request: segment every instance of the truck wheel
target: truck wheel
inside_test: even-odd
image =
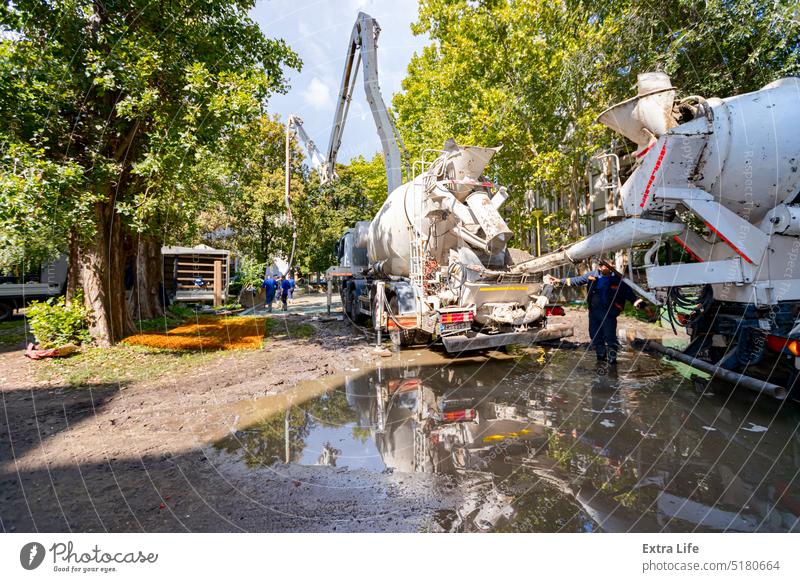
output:
[[[413,346],[416,334],[416,330],[407,330],[403,329],[401,330],[393,330],[390,334],[390,338],[394,346],[399,348],[404,347]],[[396,295],[392,295],[389,300],[389,306],[392,314],[396,316],[399,312],[398,307],[398,303]]]
[[[0,302],[0,321],[4,321],[10,318],[13,314],[14,309],[13,306],[3,302]]]
[[[362,325],[367,322],[368,317],[360,313],[358,299],[357,300],[356,288],[350,290],[349,297],[350,317],[353,322],[358,325]]]

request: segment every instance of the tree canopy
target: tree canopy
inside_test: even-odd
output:
[[[607,106],[635,95],[636,73],[665,70],[682,93],[724,97],[757,89],[778,77],[800,73],[800,24],[798,3],[767,0],[671,0],[664,2],[633,0],[422,0],[414,30],[418,34],[428,34],[432,42],[411,59],[401,92],[393,97],[400,131],[415,159],[426,148],[438,148],[451,136],[461,143],[485,146],[503,145],[490,170],[512,192],[507,208],[512,229],[518,232],[531,226],[531,217],[524,207],[522,194],[530,188],[547,197],[566,199],[575,236],[578,198],[586,193],[586,169],[590,156],[611,144],[612,134],[594,121]]]
[[[224,161],[219,158],[240,130],[262,114],[269,94],[286,89],[285,67],[299,68],[300,60],[282,40],[267,39],[248,15],[252,0],[176,0],[167,4],[141,0],[110,0],[103,3],[81,0],[44,3],[34,0],[20,0],[0,6],[0,25],[4,32],[0,45],[0,152],[2,259],[18,261],[20,249],[43,256],[65,248],[68,238],[77,248],[73,253],[81,263],[80,278],[94,316],[92,332],[102,343],[121,337],[126,327],[124,309],[119,304],[131,233],[157,233],[167,239],[171,228],[180,234],[215,194]]]

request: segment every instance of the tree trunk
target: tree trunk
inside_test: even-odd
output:
[[[65,295],[66,303],[69,304],[75,299],[76,294],[81,287],[81,283],[80,279],[81,273],[81,268],[79,260],[79,246],[78,235],[74,232],[70,232],[68,246],[68,265]]]
[[[122,226],[114,215],[113,203],[106,202],[95,205],[95,211],[97,232],[93,240],[86,242],[82,249],[80,260],[81,280],[83,286],[85,306],[90,310],[89,330],[97,345],[104,347],[110,346],[133,330],[133,322],[127,307],[124,283],[125,255]]]
[[[163,275],[163,259],[161,253],[161,245],[152,239],[140,235],[137,239],[136,260],[136,283],[133,296],[133,316],[135,320],[150,319],[163,316],[164,312],[161,299]]]

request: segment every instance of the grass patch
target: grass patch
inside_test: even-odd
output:
[[[315,335],[316,329],[312,324],[295,322],[285,319],[281,320],[270,318],[266,320],[267,328],[267,334],[269,338],[282,339],[290,339],[294,338],[307,339]]]
[[[166,332],[179,326],[184,322],[184,320],[176,317],[172,317],[168,315],[151,319],[135,321],[135,328],[140,332]]]
[[[316,328],[310,324],[275,318],[204,317],[195,322],[174,320],[177,327],[165,333],[147,332],[130,336],[117,345],[109,348],[83,347],[79,353],[67,358],[44,359],[36,362],[36,380],[56,381],[75,388],[92,384],[128,384],[157,378],[170,374],[180,374],[219,358],[225,350],[227,355],[246,352],[234,350],[260,349],[267,340],[306,339],[316,334]],[[150,325],[165,326],[164,318],[159,318]],[[239,348],[231,347],[236,341]],[[146,345],[151,341],[157,345]],[[177,348],[169,345],[185,346]]]
[[[208,362],[220,354],[213,352],[199,352],[193,351],[179,352],[155,349],[141,346],[120,344],[110,348],[84,347],[78,355],[61,359],[48,359],[37,362],[36,376],[38,380],[56,380],[75,388],[89,384],[124,384],[157,378],[170,373],[179,373]]]
[[[23,317],[18,319],[13,319],[8,321],[0,322],[0,346],[7,346],[16,347],[22,344],[28,338],[33,338],[29,333],[26,337],[26,321]]]

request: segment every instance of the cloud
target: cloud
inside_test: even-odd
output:
[[[302,96],[306,104],[316,110],[328,110],[332,109],[332,102],[331,91],[327,84],[322,81],[318,77],[314,77],[303,91]]]
[[[269,101],[270,111],[281,115],[298,114],[304,119],[306,129],[320,147],[327,143],[339,89],[347,44],[357,13],[362,10],[375,18],[382,28],[379,40],[378,59],[381,92],[387,105],[391,106],[392,94],[400,90],[411,55],[430,42],[425,36],[413,36],[408,25],[417,19],[419,0],[258,0],[251,12],[269,38],[283,38],[300,55],[304,64],[301,73],[291,73],[291,88],[287,94],[274,94]],[[353,156],[360,155],[370,158],[382,148],[363,88],[363,72],[360,68],[338,161],[345,163]]]

